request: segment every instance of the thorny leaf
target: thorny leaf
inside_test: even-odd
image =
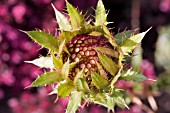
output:
[[[124,31],[115,35],[114,38],[115,38],[118,45],[121,45],[126,39],[131,37],[133,35],[133,31],[131,30],[127,30],[129,31]]]
[[[145,35],[151,28],[146,31],[135,35],[134,35],[129,38],[126,39],[120,46],[122,50],[125,55],[128,55],[128,53],[131,53],[134,48],[141,43],[141,42]]]
[[[74,91],[72,94],[67,107],[66,112],[67,113],[75,113],[78,108],[81,104],[82,99],[84,94],[82,93],[84,92],[80,92]]]
[[[24,61],[27,63],[31,63],[41,68],[48,68],[53,69],[54,67],[53,63],[53,59],[50,57],[41,57],[39,58],[38,58],[32,61]]]
[[[68,31],[72,30],[71,26],[67,18],[55,8],[56,7],[52,4],[53,9],[54,9],[57,22],[59,25],[60,30]]]
[[[31,38],[36,42],[42,46],[49,49],[54,51],[58,53],[58,45],[59,43],[57,39],[50,34],[47,33],[42,31],[22,31],[24,32],[28,35],[31,37],[29,38]]]
[[[111,75],[115,76],[118,71],[118,67],[116,63],[114,62],[113,61],[113,60],[106,56],[98,52],[98,56],[100,60],[101,63],[104,67]]]
[[[100,89],[106,86],[107,84],[108,86],[108,81],[101,76],[97,73],[93,73],[91,76],[92,78],[92,83],[99,89]]]
[[[30,86],[31,87],[37,87],[44,86],[55,83],[55,82],[59,82],[65,79],[63,78],[62,77],[60,71],[53,71],[51,72],[47,72],[37,78]]]
[[[55,53],[51,51],[51,55],[52,57],[53,63],[56,69],[61,69],[63,65],[63,62],[60,56],[58,59],[54,54]]]
[[[107,15],[103,4],[102,0],[99,0],[97,4],[96,13],[95,20],[95,24],[96,26],[101,25],[107,25],[107,20],[106,22]]]
[[[121,80],[130,81],[141,82],[147,80],[147,78],[142,74],[141,73],[129,70],[125,73],[125,76],[121,76],[120,78]]]
[[[68,58],[67,62],[64,63],[62,69],[61,73],[62,73],[63,78],[67,79],[67,78],[69,74],[69,70],[70,64],[69,65],[69,60]]]
[[[78,78],[80,79],[77,79],[75,85],[77,89],[77,91],[89,92],[88,91],[90,90],[88,85],[86,81],[82,78]]]
[[[56,90],[59,97],[67,97],[72,91],[75,87],[74,86],[73,81],[69,80],[71,79],[66,79],[68,80],[65,80],[57,84],[57,86]]]
[[[119,53],[116,51],[115,51],[112,49],[104,47],[95,47],[94,49],[98,51],[103,54],[108,55],[112,57],[118,58]]]
[[[73,29],[77,29],[81,27],[85,24],[85,21],[83,15],[75,8],[69,3],[68,2],[67,0],[66,2],[67,10],[69,14],[71,21],[71,25]]]

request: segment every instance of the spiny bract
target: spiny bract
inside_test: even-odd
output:
[[[99,0],[97,6],[95,18],[95,22],[91,26],[90,22],[86,22],[83,16],[79,11],[66,1],[67,10],[70,17],[70,21],[52,5],[54,9],[60,32],[57,37],[45,32],[40,30],[24,32],[30,36],[33,40],[42,46],[49,49],[49,56],[45,57],[41,57],[32,61],[27,61],[28,63],[32,63],[42,68],[49,68],[52,70],[50,72],[46,72],[42,75],[37,78],[30,86],[33,87],[43,86],[51,84],[58,83],[54,89],[50,94],[56,94],[60,97],[66,97],[70,95],[69,103],[66,112],[69,113],[74,113],[78,108],[80,106],[83,99],[88,103],[93,102],[102,105],[106,107],[110,110],[114,110],[114,106],[117,105],[121,107],[127,107],[126,103],[123,98],[125,93],[121,90],[115,87],[115,82],[121,79],[122,80],[131,81],[129,80],[138,81],[142,81],[147,79],[143,75],[138,73],[131,69],[129,70],[123,67],[126,63],[130,63],[126,59],[135,47],[140,44],[140,43],[147,31],[145,32],[134,35],[132,31],[126,31],[118,34],[114,36],[110,33],[106,26],[108,22],[106,20],[107,15],[103,4],[101,0]]]

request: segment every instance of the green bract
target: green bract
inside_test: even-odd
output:
[[[129,70],[124,68],[124,64],[128,62],[126,59],[136,46],[140,44],[144,36],[148,31],[134,35],[132,31],[126,31],[113,36],[106,27],[107,23],[107,15],[103,4],[101,0],[98,1],[96,12],[95,21],[93,25],[85,21],[84,17],[79,11],[66,1],[67,10],[70,17],[70,21],[60,12],[52,5],[54,9],[59,28],[61,32],[59,36],[55,37],[50,34],[40,30],[30,31],[23,31],[29,35],[32,39],[43,47],[49,49],[49,55],[46,57],[41,57],[32,61],[27,61],[28,63],[32,63],[42,68],[49,68],[52,70],[50,72],[46,72],[42,75],[37,78],[29,87],[36,87],[43,86],[51,84],[58,83],[54,89],[50,94],[56,94],[60,97],[64,97],[71,96],[69,102],[66,112],[69,113],[74,113],[81,105],[81,101],[84,100],[88,103],[93,102],[102,105],[106,107],[110,110],[114,110],[114,106],[117,105],[121,107],[126,107],[128,108],[124,100],[122,90],[116,88],[115,84],[118,80],[133,81],[137,82],[147,80],[144,76],[138,72],[136,72],[132,69]]]

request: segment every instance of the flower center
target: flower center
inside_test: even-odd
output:
[[[99,59],[97,55],[97,53],[94,48],[97,47],[108,47],[109,45],[109,43],[105,37],[99,36],[83,35],[79,35],[75,37],[72,40],[66,44],[67,47],[71,56],[70,57],[70,61],[73,62],[78,62],[78,63],[73,69],[73,73],[77,73],[83,69],[86,75],[90,74],[92,72],[96,72],[98,69],[96,63],[97,61],[98,63]]]

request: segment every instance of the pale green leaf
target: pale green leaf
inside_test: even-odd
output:
[[[113,111],[114,110],[115,102],[113,98],[109,95],[106,95],[107,104],[106,104],[108,109]]]
[[[62,68],[62,72],[61,70],[62,75],[66,80],[69,74],[69,70],[70,64],[69,65],[69,60],[68,58],[67,62],[64,63]]]
[[[26,31],[28,32],[24,31],[22,32],[24,32],[28,35],[31,37],[29,38],[31,38],[36,42],[42,46],[49,49],[54,51],[57,52],[58,52],[58,40],[50,34],[46,33],[42,31]]]
[[[107,80],[108,78],[107,79],[107,74],[100,64],[97,62],[96,62],[99,72],[102,77]]]
[[[118,45],[116,44],[116,42],[114,38],[106,26],[103,25],[103,26],[100,25],[100,26],[94,26],[94,28],[92,27],[91,29],[92,29],[92,32],[94,30],[98,32],[101,32],[104,35],[105,38],[107,38],[110,43],[113,47],[116,48]],[[93,29],[92,28],[93,28]]]
[[[91,97],[96,105],[97,104],[104,106],[108,108],[108,103],[107,102],[106,95],[103,93],[98,93],[94,94],[91,94]]]
[[[97,4],[96,12],[94,13],[96,13],[95,20],[95,24],[96,26],[101,25],[107,25],[107,19],[106,21],[107,17],[107,16],[105,8],[103,4],[102,0],[99,0]]]
[[[92,75],[91,73],[92,83],[99,89],[105,87],[107,84],[108,86],[108,81],[102,77],[102,76],[97,73],[93,73]]]
[[[100,53],[108,55],[112,57],[118,58],[119,53],[116,51],[110,48],[102,47],[95,47],[94,49],[100,52]]]
[[[84,79],[80,78],[76,80],[76,85],[75,85],[77,89],[77,91],[81,91],[88,92],[89,90],[88,84],[87,83]]]
[[[65,43],[67,43],[74,37],[78,35],[80,31],[78,31],[76,30],[71,32],[67,31],[63,31],[60,36],[60,40],[64,41],[62,40],[65,40]]]
[[[74,66],[79,62],[74,62],[70,63],[70,69],[74,68]]]
[[[63,42],[64,38],[66,42],[64,43],[67,43],[73,38],[78,35],[82,34],[86,34],[90,33],[95,30],[96,27],[89,24],[85,24],[82,28],[73,30],[71,32],[69,31],[63,31],[60,36],[60,40],[62,40]]]
[[[84,69],[82,69],[82,70],[78,72],[74,78],[74,83],[76,83],[77,79],[82,78],[83,78],[84,73]]]
[[[64,52],[66,52],[69,56],[70,54],[65,44],[63,48]]]
[[[63,63],[62,59],[55,57],[53,57],[53,61],[55,68],[60,69],[62,68],[63,64]]]
[[[52,51],[51,52],[53,63],[56,69],[61,69],[63,65],[63,62],[61,58],[59,58],[61,57],[57,58]]]
[[[124,55],[122,51],[121,52],[121,48],[118,48],[119,54],[119,59],[118,63],[120,67],[124,67],[123,66],[122,62],[125,56]]]
[[[101,63],[104,67],[111,75],[115,76],[119,69],[118,64],[117,64],[110,58],[98,52],[98,56]]]
[[[113,111],[114,110],[115,102],[110,94],[111,93],[107,93],[103,90],[99,92],[96,92],[96,91],[92,94],[91,92],[91,98],[94,102],[95,103],[103,106],[107,108],[109,109],[107,110],[112,110]]]
[[[95,27],[97,26],[93,26],[89,23],[86,23],[83,27],[82,29],[81,27],[81,35],[82,33],[85,34],[89,34],[94,31],[95,31]]]
[[[121,69],[119,69],[118,74],[117,72],[116,77],[115,75],[111,82],[111,85],[110,85],[113,90],[114,86],[114,85],[121,75]]]
[[[75,113],[79,106],[81,106],[82,98],[83,98],[83,94],[84,93],[75,91],[73,92],[68,104],[66,111],[66,113]]]
[[[51,57],[42,57],[38,58],[32,61],[24,61],[27,63],[31,63],[41,68],[48,68],[53,69],[54,68],[53,61]]]
[[[60,71],[55,71],[51,72],[47,72],[37,78],[30,86],[31,87],[35,87],[44,86],[49,84],[53,84],[53,83],[62,81],[63,79],[61,75]]]
[[[129,31],[124,31],[115,35],[114,38],[115,38],[118,45],[122,44],[127,38],[129,38],[133,35],[133,31],[131,30],[127,30]]]
[[[156,45],[154,45],[156,50],[154,51],[154,55],[155,59],[154,59],[156,67],[158,68],[156,69],[162,69],[165,71],[163,72],[168,72],[169,74],[170,66],[170,31],[169,33],[170,29],[170,25],[163,25],[162,27],[161,25],[157,31],[158,33],[158,38],[156,42]]]
[[[127,71],[126,76],[121,76],[120,78],[121,80],[130,81],[141,82],[147,80],[147,78],[142,74],[138,72],[132,71]]]
[[[57,56],[60,57],[60,55],[63,51],[65,44],[65,40],[63,40],[59,46],[59,50]]]
[[[106,26],[102,26],[102,29],[105,34],[104,35],[112,45],[113,47],[117,47],[117,44],[114,38]]]
[[[54,9],[57,22],[59,26],[60,30],[68,31],[72,30],[71,26],[67,18],[55,8],[56,7],[52,4],[53,9]]]
[[[120,46],[122,50],[125,55],[128,55],[128,53],[131,53],[134,48],[138,46],[141,42],[145,35],[150,29],[147,30],[147,31],[134,35],[129,38],[126,39]]]
[[[81,27],[85,24],[85,21],[83,15],[75,8],[69,3],[66,1],[67,10],[69,14],[71,22],[71,25],[73,29],[77,29]]]
[[[131,64],[133,68],[133,70],[138,71],[140,71],[141,67],[140,66],[143,60],[142,53],[143,55],[143,51],[141,50],[143,50],[141,46],[139,46],[135,48],[133,52],[132,57],[130,57],[131,60],[129,61],[132,61],[128,63],[132,63]]]
[[[66,80],[68,81],[65,80],[61,82],[58,84],[57,83],[57,88],[56,88],[58,96],[61,97],[65,97],[69,96],[69,95],[72,91],[74,88],[74,86],[73,81],[72,81],[69,79]]]
[[[123,92],[121,89],[114,88],[114,92],[110,95],[113,100],[115,101],[116,105],[122,108],[126,107],[126,108],[130,109],[129,108],[126,103],[124,97],[126,95],[124,90]]]
[[[125,107],[129,109],[129,108],[125,102],[125,100],[120,96],[114,96],[112,97],[113,99],[119,107]]]
[[[96,36],[100,36],[104,35],[100,32],[96,31],[93,31],[89,34],[87,35]]]

